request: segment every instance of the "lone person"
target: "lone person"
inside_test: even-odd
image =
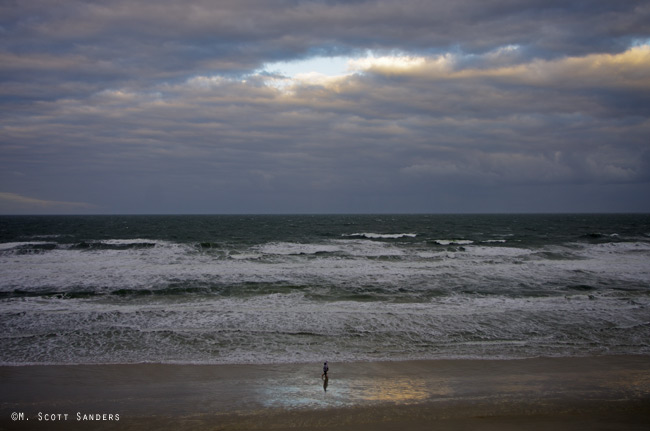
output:
[[[327,361],[325,361],[323,367],[323,373],[321,376],[321,377],[323,381],[323,387],[324,391],[327,391],[328,383],[328,377],[327,373],[329,369]]]

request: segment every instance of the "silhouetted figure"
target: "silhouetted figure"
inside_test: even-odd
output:
[[[326,362],[325,360],[323,367],[323,373],[321,376],[322,379],[324,383],[323,384],[324,391],[328,390],[327,389],[328,383],[328,376],[327,374],[329,369],[327,360]]]

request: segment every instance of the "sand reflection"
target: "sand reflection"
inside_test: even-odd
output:
[[[367,364],[354,370],[350,364],[343,373],[324,379],[306,367],[293,375],[257,381],[259,397],[255,397],[265,407],[303,408],[340,407],[357,405],[392,404],[414,404],[442,397],[447,398],[453,394],[453,385],[450,380],[440,375],[425,374],[421,376],[415,373],[403,376],[385,372]]]
[[[364,386],[359,389],[359,397],[367,401],[387,402],[399,404],[409,403],[421,401],[428,399],[434,396],[447,395],[450,391],[449,387],[443,382],[433,383],[424,379],[402,378],[390,378],[388,379],[374,379],[364,381]]]

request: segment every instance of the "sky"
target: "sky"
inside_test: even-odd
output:
[[[646,1],[463,0],[447,1],[182,0],[22,1],[0,1],[0,214],[368,213],[650,212],[650,3]]]

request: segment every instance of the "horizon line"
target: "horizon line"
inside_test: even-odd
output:
[[[370,216],[381,215],[650,215],[650,211],[550,211],[546,212],[534,211],[529,212],[519,211],[506,212],[508,211],[464,212],[458,212],[330,212],[251,212],[195,213],[149,213],[145,212],[123,213],[67,213],[63,214],[51,213],[50,214],[28,213],[13,214],[9,213],[0,213],[0,217],[34,217],[45,216],[54,217],[58,216],[62,217],[69,216],[75,217],[92,216],[193,216],[339,216],[343,215],[352,216],[362,216],[366,215]]]

